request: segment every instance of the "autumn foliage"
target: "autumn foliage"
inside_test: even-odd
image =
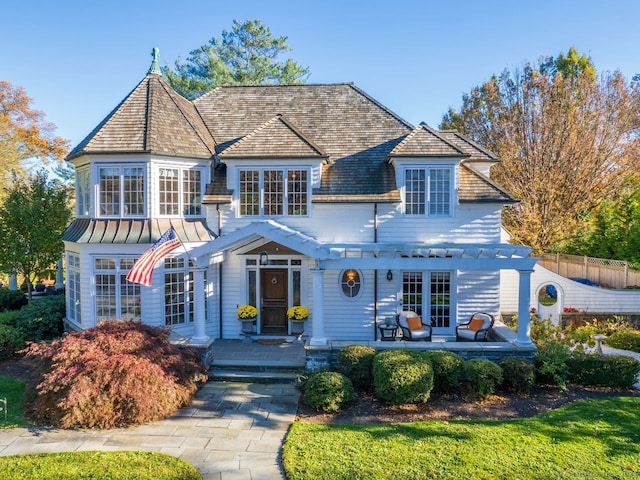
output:
[[[40,424],[50,424],[62,427],[109,428],[140,424],[165,418],[189,402],[197,390],[200,382],[207,380],[206,369],[195,349],[176,347],[168,343],[168,330],[137,323],[110,321],[88,330],[69,334],[51,343],[31,343],[25,351],[27,356],[39,369],[42,376],[30,414],[32,420]]]

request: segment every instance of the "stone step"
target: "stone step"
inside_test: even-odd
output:
[[[258,370],[243,368],[238,369],[234,368],[228,368],[212,367],[209,372],[210,376],[209,381],[239,381],[257,383],[283,383],[296,384],[300,379],[304,372],[303,371],[279,370]]]

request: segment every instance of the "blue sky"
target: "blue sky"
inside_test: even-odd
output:
[[[161,65],[170,64],[232,27],[232,20],[260,19],[276,35],[288,36],[292,59],[311,69],[310,83],[352,82],[413,125],[425,121],[436,128],[449,106],[460,107],[462,94],[500,71],[521,66],[524,61],[566,52],[571,45],[591,56],[599,72],[619,70],[628,78],[640,71],[640,4],[637,0],[581,1],[546,0],[528,1],[459,0],[455,2],[423,0],[368,1],[218,0],[195,1],[75,0],[5,0],[0,11],[0,78],[25,88],[47,120],[58,126],[57,134],[77,145],[145,76],[151,61],[151,48],[159,47]]]

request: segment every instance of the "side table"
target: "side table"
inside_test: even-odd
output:
[[[380,334],[380,341],[395,341],[396,339],[398,328],[396,325],[392,325],[380,324],[378,327]]]

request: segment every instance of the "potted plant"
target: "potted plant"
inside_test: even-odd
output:
[[[293,306],[287,310],[287,316],[291,323],[291,333],[297,335],[302,335],[304,328],[304,322],[309,316],[309,312],[307,308],[302,306]]]
[[[242,330],[245,335],[250,335],[253,331],[253,326],[254,322],[258,315],[258,311],[257,308],[251,305],[243,305],[238,308],[237,313],[238,320],[242,321]]]

